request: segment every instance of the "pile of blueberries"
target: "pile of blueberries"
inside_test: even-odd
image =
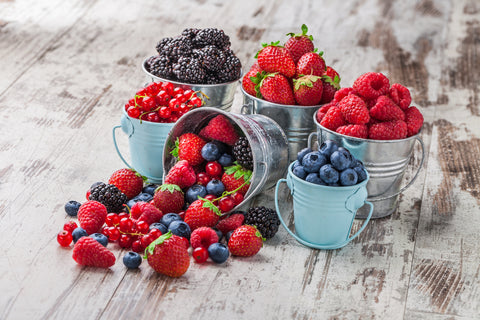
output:
[[[308,147],[299,152],[297,158],[292,167],[292,171],[295,176],[312,183],[320,185],[333,186],[351,186],[359,183],[363,181],[367,178],[367,173],[362,162],[354,157],[348,150],[339,146],[335,141],[329,140],[325,140],[321,145],[318,151],[314,151]]]

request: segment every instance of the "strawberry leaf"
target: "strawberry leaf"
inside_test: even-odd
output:
[[[225,168],[225,173],[228,175],[232,175],[233,173],[233,177],[237,180],[241,179],[243,177],[245,182],[249,180],[252,174],[252,171],[244,168],[241,165],[237,164],[236,165],[230,166]]]
[[[178,159],[179,155],[179,139],[177,136],[177,139],[175,141],[175,145],[174,149],[170,152],[171,155]]]
[[[183,193],[183,192],[179,186],[174,184],[162,184],[162,185],[158,187],[155,191],[155,192],[160,191],[168,191],[171,193],[175,193],[173,192],[178,191]]]
[[[265,43],[260,44],[262,45],[262,49],[258,50],[254,58],[258,58],[258,56],[265,47],[271,46],[275,46],[282,47],[278,45],[281,43],[279,42],[281,41],[278,41],[274,42],[269,43],[271,44]]]
[[[203,201],[202,207],[212,210],[213,212],[219,216],[223,215],[222,214],[218,207],[212,202],[210,200],[203,198],[199,196],[198,197],[199,199]]]
[[[148,254],[152,255],[156,246],[156,245],[160,245],[163,244],[164,241],[168,239],[172,236],[172,232],[170,230],[169,232],[161,236],[148,245],[146,249],[145,250],[145,254],[143,258],[146,259],[148,258]]]

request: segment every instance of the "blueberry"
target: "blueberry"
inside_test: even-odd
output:
[[[332,140],[326,140],[320,145],[319,152],[328,158],[330,157],[332,153],[338,149],[338,146],[336,142]]]
[[[320,168],[319,175],[322,180],[326,183],[328,184],[337,183],[339,179],[339,172],[330,164],[326,164]]]
[[[310,173],[306,176],[305,181],[316,184],[321,185],[326,185],[326,183],[320,178],[318,173]]]
[[[357,174],[358,180],[357,178],[357,183],[359,183],[363,181],[367,178],[367,174],[365,168],[363,167],[358,166],[353,168],[353,169]]]
[[[340,173],[340,184],[343,186],[351,186],[356,184],[358,179],[357,173],[353,169],[349,168],[347,168]]]
[[[130,210],[135,204],[135,203],[140,201],[141,200],[137,197],[135,197],[127,201],[126,205],[127,205]]]
[[[164,234],[168,232],[168,228],[163,224],[159,222],[154,222],[156,223],[152,223],[149,227],[149,230],[152,230],[154,228],[159,230]]]
[[[104,182],[98,181],[100,182],[96,182],[91,185],[90,190],[92,190],[96,187],[100,185],[105,184]]]
[[[302,150],[298,152],[297,157],[298,162],[301,163],[305,155],[313,151],[311,148],[306,148],[302,149]]]
[[[304,170],[308,173],[318,172],[321,166],[325,165],[327,162],[327,158],[323,155],[318,152],[318,151],[314,151],[307,154],[303,157],[302,164],[304,168]]]
[[[168,230],[172,232],[174,234],[185,238],[190,239],[191,230],[188,224],[183,221],[179,220],[175,220],[177,221],[172,221],[168,227]]]
[[[225,151],[226,148],[224,144],[218,141],[211,141],[204,145],[201,150],[201,154],[203,158],[207,161],[215,161],[219,159]]]
[[[123,262],[126,267],[130,269],[135,269],[139,267],[142,261],[142,258],[138,253],[131,251],[125,254],[123,258]]]
[[[174,213],[167,213],[161,218],[160,222],[168,228],[171,222],[179,220],[180,221],[182,220],[180,216],[178,214]]]
[[[136,196],[140,201],[147,202],[151,201],[153,198],[153,196],[149,193],[142,192],[141,194],[140,192],[140,194]]]
[[[349,151],[349,150],[346,149],[342,147],[338,147],[337,151],[341,152],[342,153],[348,158],[350,159],[350,162],[352,162],[354,158]]]
[[[222,239],[223,235],[223,233],[219,230],[215,228],[213,228],[213,229],[217,234],[219,241]]]
[[[81,205],[82,204],[76,201],[72,200],[65,204],[65,210],[68,215],[73,217],[77,216],[79,208]]]
[[[221,263],[225,262],[228,258],[229,256],[229,252],[228,248],[225,244],[216,242],[212,244],[208,247],[208,251],[210,259],[216,263],[220,264]]]
[[[105,247],[107,246],[108,242],[108,238],[104,235],[100,233],[94,233],[89,236],[97,241]]]
[[[351,162],[351,155],[349,156],[339,150],[333,152],[330,158],[330,161],[334,168],[338,170],[338,171],[342,171],[349,167]]]
[[[292,170],[293,174],[301,179],[305,179],[307,175],[307,172],[305,171],[303,166],[299,165]]]
[[[228,245],[228,242],[230,238],[234,231],[235,230],[232,230],[228,232],[227,233],[225,236],[225,238]]]
[[[72,231],[72,235],[73,241],[75,244],[81,237],[88,236],[87,232],[82,228],[80,227],[78,227]]]
[[[216,179],[211,179],[213,180],[209,181],[206,187],[207,194],[211,194],[218,197],[219,195],[220,197],[225,190],[225,187],[223,183],[220,180]]]
[[[233,159],[232,155],[225,153],[221,155],[221,156],[218,160],[219,164],[223,167],[227,167],[233,165]]]
[[[143,188],[142,193],[147,193],[151,195],[152,196],[154,196],[155,191],[158,187],[158,185],[154,184],[149,184]]]
[[[351,160],[350,168],[361,167],[363,168],[364,166],[364,164],[359,160],[353,157],[352,158],[352,162]]]
[[[207,195],[207,191],[205,187],[204,186],[199,184],[195,184],[188,189],[185,194],[185,199],[187,203],[192,203],[197,200],[198,200],[198,196],[202,197],[202,198],[206,196]]]

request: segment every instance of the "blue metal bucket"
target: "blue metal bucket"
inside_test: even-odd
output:
[[[167,135],[176,123],[157,123],[146,121],[141,121],[137,119],[129,117],[124,110],[121,120],[121,125],[114,127],[112,131],[114,144],[117,152],[122,161],[130,168],[135,170],[144,176],[146,176],[151,183],[161,183],[163,178],[163,151]],[[129,144],[131,164],[126,161],[119,149],[116,139],[116,129],[120,128],[129,137]]]
[[[367,179],[357,185],[336,187],[317,185],[303,180],[295,176],[292,171],[293,162],[288,168],[287,179],[282,179],[278,180],[275,191],[275,202],[277,214],[283,226],[287,231],[291,235],[299,242],[304,245],[317,249],[335,249],[343,247],[360,234],[364,229],[372,216],[373,208],[373,204],[365,200],[368,195],[366,187],[369,177],[367,172]],[[278,205],[279,199],[278,194],[280,185],[284,182],[286,183],[293,197],[293,205],[295,228],[295,233],[290,230],[283,219]],[[365,204],[367,204],[371,207],[368,215],[362,226],[353,236],[349,237],[351,229],[357,210]]]

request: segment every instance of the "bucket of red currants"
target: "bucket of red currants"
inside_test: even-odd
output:
[[[113,141],[117,152],[122,161],[130,168],[134,169],[147,178],[151,183],[161,183],[163,175],[163,167],[162,160],[165,141],[169,132],[179,118],[191,110],[201,107],[204,103],[204,98],[201,92],[186,88],[177,87],[169,81],[163,82],[153,82],[137,91],[134,96],[125,105],[120,125],[113,128]],[[119,148],[116,137],[116,131],[119,127],[127,135],[129,142],[131,164],[126,160]]]

